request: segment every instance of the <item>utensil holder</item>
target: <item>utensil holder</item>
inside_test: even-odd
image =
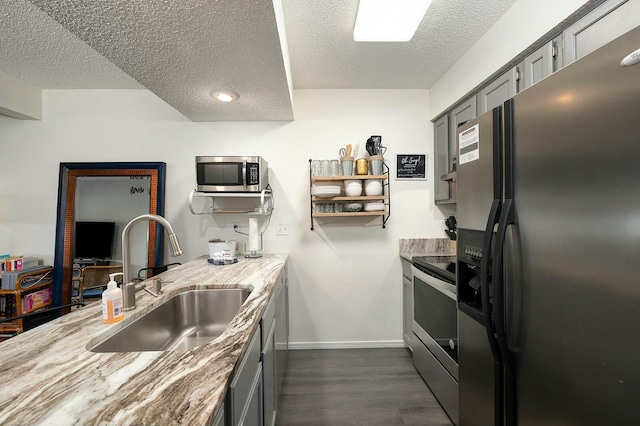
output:
[[[345,176],[349,176],[353,175],[353,165],[354,157],[349,156],[345,156],[340,158],[341,163],[342,165],[343,175]]]
[[[373,176],[374,175],[382,175],[383,173],[383,156],[379,155],[369,156],[369,161],[371,165],[370,168]]]

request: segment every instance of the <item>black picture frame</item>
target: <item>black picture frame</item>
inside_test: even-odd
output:
[[[397,154],[396,165],[396,180],[427,180],[427,154]]]

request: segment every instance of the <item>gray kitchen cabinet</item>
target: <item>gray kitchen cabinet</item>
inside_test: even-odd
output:
[[[251,425],[262,426],[262,400],[261,396],[262,370],[260,359],[261,353],[261,332],[259,328],[254,334],[229,388],[226,400],[228,414],[229,418],[228,424],[235,426],[244,425]]]
[[[288,357],[289,320],[289,311],[288,280],[286,266],[280,278],[283,285],[281,291],[276,295],[275,317],[276,315],[275,332],[276,373],[276,408],[282,389]]]
[[[563,67],[564,59],[564,49],[562,48],[563,44],[563,34],[561,33],[555,37],[551,40],[552,46],[552,73],[557,71]]]
[[[262,407],[262,365],[259,363],[252,382],[245,408],[239,420],[238,425],[241,426],[263,426]]]
[[[458,125],[476,117],[476,95],[459,104],[448,114],[443,115],[434,124],[434,200],[435,204],[456,204],[456,187],[457,147],[457,136],[455,130]]]
[[[403,338],[406,345],[409,349],[413,350],[412,339],[413,333],[412,329],[413,313],[413,279],[411,267],[411,262],[405,259],[401,259],[402,269],[403,295]]]
[[[214,419],[211,423],[211,426],[225,426],[225,414],[224,405],[222,408],[217,414]]]
[[[638,16],[640,16],[640,1],[634,0],[609,0],[600,5],[563,31],[564,47],[563,57],[565,66],[575,61],[638,26]]]
[[[456,106],[451,112],[450,117],[451,117],[449,135],[450,171],[455,171],[457,167],[458,155],[457,128],[462,124],[477,117],[477,107],[476,96],[474,95]]]
[[[276,320],[274,316],[268,327],[262,328],[268,330],[263,347],[261,355],[262,364],[263,408],[263,412],[264,426],[274,426],[276,418],[276,374],[275,339],[275,324]]]
[[[453,179],[450,160],[449,127],[449,115],[445,114],[434,123],[434,199],[436,204],[446,204],[455,203],[455,182]]]
[[[537,50],[525,58],[522,63],[518,68],[519,73],[518,88],[518,92],[532,86],[553,73],[554,69],[554,42],[548,42]]]
[[[287,289],[288,281],[285,269],[279,278],[280,288],[275,291],[264,312],[261,321],[262,339],[262,349],[261,353],[262,371],[263,417],[264,426],[275,426],[278,406],[278,401],[286,366],[288,347],[288,316]]]
[[[482,89],[480,91],[477,96],[478,105],[477,108],[477,114],[480,115],[496,107],[512,97],[517,93],[518,75],[517,67],[512,68],[494,80]]]

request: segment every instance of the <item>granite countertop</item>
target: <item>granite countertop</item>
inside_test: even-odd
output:
[[[433,257],[433,262],[438,261],[438,259],[446,258],[450,261],[455,261],[456,251],[456,242],[446,238],[427,238],[423,239],[401,239],[399,243],[399,253],[400,257],[411,262],[415,256],[426,256]]]
[[[143,291],[136,294],[137,310],[126,312],[124,321],[111,325],[101,323],[101,302],[96,302],[6,341],[0,344],[0,377],[4,378],[0,391],[0,425],[68,425],[72,424],[163,425],[172,424],[207,425],[222,407],[226,391],[238,362],[245,350],[272,293],[280,283],[279,276],[286,264],[287,256],[283,254],[270,254],[257,259],[240,258],[237,264],[214,267],[203,257],[170,270],[158,276],[163,279],[163,293],[158,299]],[[198,288],[251,288],[252,292],[223,334],[212,342],[190,350],[158,352],[94,353],[85,349],[85,345],[93,338],[106,331],[115,332],[125,325],[181,291]]]

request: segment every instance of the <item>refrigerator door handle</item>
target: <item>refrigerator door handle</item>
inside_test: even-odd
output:
[[[516,393],[517,389],[516,385],[515,354],[508,346],[506,335],[506,316],[504,267],[503,263],[504,249],[507,228],[515,223],[514,199],[505,199],[498,227],[496,238],[495,251],[493,256],[494,296],[494,317],[496,329],[496,337],[505,368],[504,369],[504,393],[500,404],[504,404],[504,424],[509,425],[516,425],[517,420],[516,411]]]
[[[483,255],[481,259],[481,293],[482,311],[484,318],[486,332],[494,361],[494,399],[495,403],[494,410],[494,419],[496,425],[503,425],[504,402],[504,389],[502,385],[504,381],[503,370],[503,362],[499,345],[496,337],[495,316],[495,303],[493,307],[493,316],[490,303],[489,286],[490,266],[493,262],[492,250],[493,248],[494,227],[498,222],[501,210],[501,204],[499,199],[494,199],[492,203],[485,230],[482,251]]]
[[[482,310],[489,344],[496,364],[501,365],[502,361],[501,353],[498,342],[496,338],[496,330],[490,307],[489,282],[490,266],[492,259],[492,247],[494,232],[493,232],[495,224],[498,223],[501,207],[500,200],[494,199],[492,203],[486,226],[483,243],[481,263],[481,294]]]
[[[514,204],[512,199],[507,199],[504,203],[499,223],[496,237],[495,252],[493,258],[494,298],[494,316],[496,331],[496,337],[502,358],[509,373],[514,373],[514,365],[512,357],[512,351],[509,349],[506,337],[505,312],[505,294],[504,271],[503,261],[504,251],[504,243],[508,226],[514,224]]]
[[[503,129],[505,145],[504,150],[504,172],[505,192],[501,215],[498,226],[493,256],[494,292],[494,316],[496,324],[496,335],[507,373],[515,378],[515,362],[513,358],[513,352],[509,349],[506,334],[506,315],[505,292],[504,263],[504,250],[507,228],[515,222],[514,187],[513,161],[514,99],[509,99],[504,103],[503,114]]]

